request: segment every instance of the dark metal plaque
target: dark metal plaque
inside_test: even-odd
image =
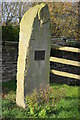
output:
[[[43,51],[39,50],[41,51],[35,51],[34,60],[45,60],[45,51],[41,50]]]

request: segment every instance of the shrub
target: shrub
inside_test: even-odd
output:
[[[2,26],[2,37],[3,41],[18,41],[19,39],[19,26],[14,26],[11,25],[7,26]]]
[[[52,86],[41,84],[39,88],[40,89],[36,89],[33,91],[34,92],[28,95],[26,95],[26,103],[27,109],[29,109],[30,114],[33,115],[40,117],[44,117],[49,114],[52,113],[56,112],[55,111],[56,104],[64,97],[64,90],[62,89],[63,90],[59,89],[61,90],[58,89],[54,90]]]

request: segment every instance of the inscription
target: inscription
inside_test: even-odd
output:
[[[45,51],[41,50],[43,51],[39,50],[41,51],[35,51],[34,60],[45,60]]]

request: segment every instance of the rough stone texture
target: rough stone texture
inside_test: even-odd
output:
[[[19,43],[14,43],[14,44],[10,42],[9,44],[4,44],[6,45],[1,48],[3,49],[0,49],[0,73],[1,77],[0,78],[2,77],[2,81],[8,81],[15,80],[16,83],[17,64],[17,57],[18,49],[17,51],[18,47],[17,48],[18,44]],[[80,54],[76,53],[75,53],[60,51],[54,49],[52,50],[51,51],[51,56],[61,58],[70,59],[74,61],[79,61],[80,63]],[[80,67],[76,67],[68,65],[67,65],[51,62],[51,69],[62,70],[60,71],[68,72],[76,74],[80,74]],[[77,84],[78,80],[73,79],[72,81],[72,78],[68,78],[62,77],[52,74],[51,77],[51,78],[50,82],[55,83],[55,82],[60,84],[61,83],[70,84],[74,84],[75,82],[75,86]]]
[[[10,44],[6,44],[2,46],[2,81],[8,81],[16,79],[17,65],[17,52],[18,52],[17,48],[18,44],[8,43]]]
[[[50,48],[51,44],[50,39],[50,28],[49,30],[50,23],[50,19],[49,15],[48,6],[42,3],[42,4],[36,6],[28,10],[23,17],[20,24],[20,32],[19,49],[19,54],[17,68],[17,87],[16,102],[18,105],[23,107],[24,109],[25,107],[24,99],[26,95],[27,94],[31,93],[34,89],[38,88],[41,83],[49,84],[50,66],[49,62],[50,54]],[[34,60],[35,52],[36,51],[41,51],[39,50],[43,51],[44,49],[45,53],[45,60]]]
[[[2,81],[2,45],[0,41],[0,84]],[[1,83],[0,85],[0,91],[1,89]]]

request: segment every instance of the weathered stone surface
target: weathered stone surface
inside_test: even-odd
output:
[[[36,7],[31,8],[26,12],[21,21],[20,26],[20,32],[19,49],[19,53],[17,67],[17,87],[16,102],[18,105],[23,107],[24,109],[25,107],[24,99],[26,95],[27,94],[31,93],[34,89],[38,88],[41,83],[49,84],[50,66],[49,62],[50,54],[50,48],[51,44],[50,37],[50,28],[49,30],[50,24],[50,19],[49,15],[48,6],[47,5],[42,3],[42,4],[34,6]],[[43,55],[42,57],[41,51],[43,51]],[[41,55],[41,61],[39,56],[39,55]],[[37,51],[38,54],[37,55],[35,51]],[[35,56],[39,58],[35,59]]]
[[[2,63],[0,67],[2,67],[1,70],[2,68],[1,72],[2,70],[2,81],[10,81],[16,79],[17,64],[17,52],[18,52],[17,48],[18,44],[15,45],[11,43],[8,44],[10,45],[6,45],[4,46],[3,44],[2,49]],[[1,60],[0,62],[1,64]]]

